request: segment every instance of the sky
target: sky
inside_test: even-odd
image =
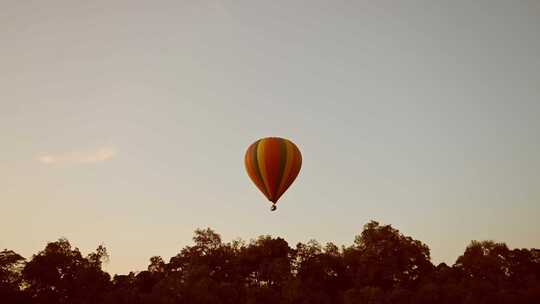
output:
[[[273,1],[178,0],[172,1],[36,1],[0,0],[0,249],[9,248],[29,258],[49,242],[65,236],[85,254],[104,243],[111,256],[104,268],[112,274],[146,269],[150,257],[158,254],[167,260],[192,242],[193,230],[211,226],[227,241],[269,235],[284,237],[291,246],[312,239],[349,246],[367,221],[377,220],[429,245],[433,262],[453,264],[471,240],[505,241],[510,247],[540,248],[540,7],[539,1]],[[252,142],[264,136],[280,136],[293,140],[302,151],[303,167],[298,179],[279,201],[277,212],[269,212],[270,205],[244,172],[243,153]]]

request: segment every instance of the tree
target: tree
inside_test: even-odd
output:
[[[321,245],[317,242],[312,240],[306,244],[298,243],[296,253],[298,262],[297,271],[298,288],[297,293],[298,298],[305,303],[332,303],[341,302],[337,299],[343,299],[343,292],[351,285],[345,274],[345,266],[343,262],[343,258],[337,246],[331,243],[327,243],[323,251]]]
[[[108,258],[107,249],[101,245],[94,251],[84,256],[65,239],[50,243],[26,263],[23,257],[10,250],[0,251],[0,304],[44,304],[53,303],[94,304],[253,304],[277,303],[288,304],[354,304],[358,303],[385,304],[459,303],[500,304],[512,303],[537,304],[540,297],[540,249],[510,249],[504,244],[491,241],[472,242],[452,267],[442,263],[436,266],[431,265],[428,247],[419,241],[404,235],[389,225],[382,225],[373,221],[365,225],[352,246],[340,248],[332,243],[322,245],[315,240],[298,244],[292,249],[284,239],[278,237],[262,236],[248,243],[238,240],[224,244],[220,235],[210,228],[195,230],[192,245],[186,246],[166,263],[159,255],[151,257],[146,270],[115,276],[112,280],[101,268]]]
[[[464,254],[457,259],[455,266],[463,271],[467,277],[482,280],[489,280],[498,283],[497,281],[503,281],[510,273],[510,261],[509,256],[510,252],[505,243],[496,243],[492,241],[484,241],[480,242],[476,241],[472,241],[467,247]]]
[[[383,290],[379,287],[368,286],[359,289],[357,288],[350,289],[346,292],[344,300],[345,304],[384,304],[384,294]]]
[[[167,266],[166,280],[170,283],[171,289],[176,290],[176,294],[181,296],[183,303],[238,303],[244,296],[244,282],[246,267],[242,267],[239,261],[242,248],[237,242],[226,244],[222,243],[220,235],[208,228],[206,229],[197,229],[193,238],[195,245],[186,247],[178,254],[172,258]]]
[[[373,221],[365,225],[362,233],[355,238],[354,245],[346,249],[344,253],[344,258],[349,275],[356,286],[360,287],[365,286],[376,286],[385,289],[390,289],[396,287],[401,287],[410,288],[423,275],[433,270],[433,266],[430,261],[430,255],[429,248],[424,244],[419,241],[403,235],[397,230],[388,225],[382,226],[377,222]]]
[[[27,263],[22,273],[24,278],[28,285],[28,289],[37,303],[100,303],[101,297],[109,285],[110,278],[109,275],[101,270],[101,261],[107,256],[105,248],[101,246],[95,252],[90,254],[87,258],[83,257],[77,248],[72,248],[70,243],[65,239],[59,239],[58,241],[47,244],[44,250],[33,256],[32,260]]]
[[[5,249],[0,252],[0,299],[2,299],[3,303],[24,303],[25,299],[24,295],[20,288],[22,282],[21,271],[24,266],[25,259],[20,255],[10,250]]]

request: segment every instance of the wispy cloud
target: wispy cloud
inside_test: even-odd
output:
[[[60,154],[45,154],[39,155],[37,159],[40,163],[45,164],[88,164],[101,162],[109,160],[113,158],[117,155],[117,150],[113,147],[101,147],[94,150],[82,152],[79,151]]]

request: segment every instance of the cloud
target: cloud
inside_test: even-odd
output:
[[[101,162],[109,160],[113,158],[117,155],[117,150],[113,147],[101,147],[95,150],[83,152],[73,152],[62,154],[45,154],[39,155],[37,159],[40,163],[49,165],[52,164],[89,164]]]

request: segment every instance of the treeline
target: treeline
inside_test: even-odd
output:
[[[210,229],[196,230],[193,245],[184,248],[166,263],[160,256],[152,257],[147,270],[112,277],[101,269],[108,256],[106,249],[101,246],[85,257],[64,238],[50,243],[28,261],[13,251],[7,250],[0,251],[0,303],[72,304],[109,303],[143,304],[252,303],[310,303],[352,304],[357,303],[452,303],[540,303],[540,249],[510,249],[503,243],[473,241],[451,267],[443,263],[436,266],[431,263],[429,248],[421,242],[402,234],[392,227],[372,221],[364,226],[362,233],[356,237],[353,245],[341,248],[331,243],[322,245],[315,241],[298,243],[293,249],[284,239],[264,236],[250,242],[236,241],[224,243],[219,235]]]

